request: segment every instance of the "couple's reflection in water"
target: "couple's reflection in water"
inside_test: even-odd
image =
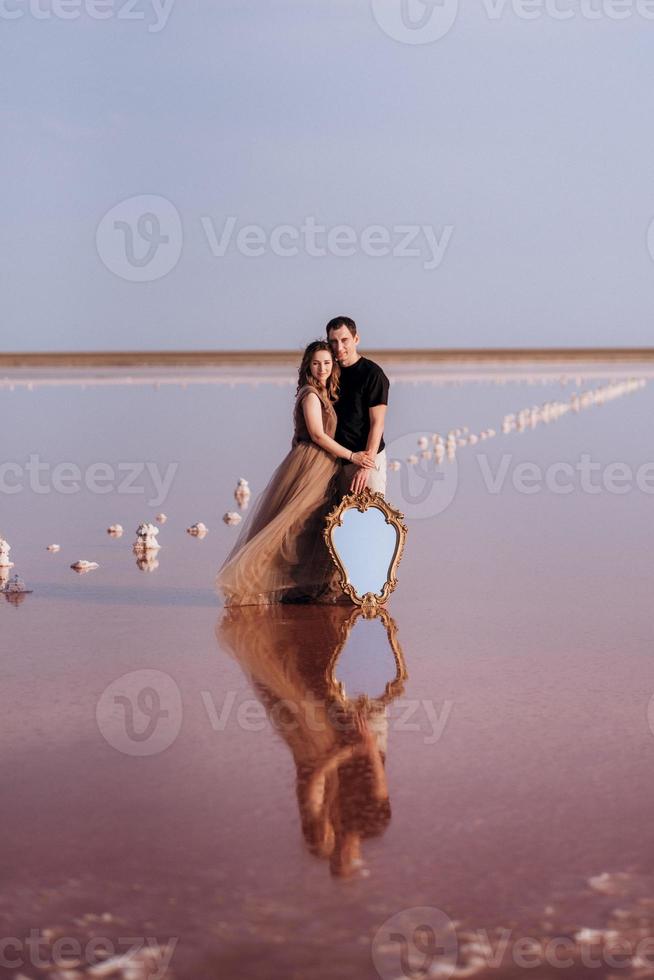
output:
[[[346,878],[367,874],[362,855],[362,841],[383,834],[391,819],[391,805],[385,770],[388,727],[388,705],[403,692],[407,672],[397,638],[397,626],[385,609],[371,617],[349,604],[328,605],[279,605],[228,607],[215,627],[219,645],[236,658],[269,716],[270,723],[291,751],[296,769],[296,790],[303,837],[309,852],[327,861],[333,876]],[[362,688],[366,693],[353,694],[349,680],[340,679],[349,662],[364,673]]]

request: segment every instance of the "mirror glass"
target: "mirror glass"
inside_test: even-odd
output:
[[[335,679],[341,683],[349,698],[355,698],[362,694],[371,698],[379,696],[384,690],[387,684],[396,677],[396,662],[386,626],[382,618],[378,616],[371,619],[358,618],[355,623],[338,659],[335,668]]]
[[[349,580],[360,598],[369,593],[380,594],[389,576],[389,570],[399,543],[398,531],[393,525],[386,522],[385,516],[379,508],[372,506],[362,512],[353,506],[345,509],[342,516],[342,524],[333,529],[333,543]]]

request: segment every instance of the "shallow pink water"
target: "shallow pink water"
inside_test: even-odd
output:
[[[400,977],[389,948],[373,963],[385,922],[403,910],[428,906],[453,921],[461,947],[465,931],[504,926],[517,935],[570,935],[581,927],[606,927],[617,908],[650,930],[654,855],[652,826],[654,741],[651,591],[653,493],[636,486],[635,473],[651,459],[652,381],[639,391],[534,428],[460,448],[456,465],[423,502],[399,472],[390,475],[387,497],[406,514],[409,533],[397,588],[388,605],[408,674],[403,689],[369,725],[371,754],[381,750],[383,777],[354,766],[331,813],[360,827],[360,867],[349,865],[341,827],[341,862],[312,853],[302,829],[298,776],[357,738],[320,714],[330,697],[324,670],[344,637],[346,611],[290,607],[228,622],[213,591],[213,577],[236,532],[221,523],[239,475],[257,492],[288,447],[291,387],[279,384],[38,388],[0,391],[5,417],[4,458],[22,467],[22,489],[1,495],[1,531],[12,546],[11,558],[33,592],[18,606],[0,602],[3,666],[0,765],[3,782],[1,936],[20,939],[20,951],[0,976],[41,976],[24,945],[30,931],[58,927],[64,937],[140,937],[177,941],[169,967],[177,977]],[[608,383],[587,373],[580,383],[404,383],[398,368],[386,431],[391,454],[404,459],[421,434],[462,426],[500,429],[503,413]],[[358,621],[335,671],[348,688],[378,695],[396,670],[382,624]],[[164,500],[144,470],[132,485],[143,490],[63,493],[53,489],[52,467],[61,462],[123,466],[147,462],[175,472]],[[520,463],[577,465],[584,453],[596,464],[590,493],[575,476],[571,492],[518,492]],[[130,549],[137,523],[166,512],[157,570],[141,572]],[[283,731],[278,704],[313,705],[320,723]],[[371,785],[390,799],[390,818],[367,838]],[[619,462],[631,468],[633,480],[627,492],[613,492],[607,465]],[[37,493],[25,468],[31,453],[50,468]],[[78,577],[68,566],[79,557],[99,562],[98,570]],[[507,479],[492,493],[483,477],[505,465]],[[189,537],[184,528],[201,519],[211,529],[203,541]],[[122,539],[110,539],[104,528],[117,521],[126,528]],[[605,871],[614,876],[602,890],[588,882]],[[58,555],[44,550],[52,540],[62,544]],[[610,974],[605,962],[590,975]]]

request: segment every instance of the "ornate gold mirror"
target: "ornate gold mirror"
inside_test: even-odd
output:
[[[338,570],[341,589],[358,605],[373,609],[384,604],[397,584],[396,571],[402,556],[407,530],[401,513],[390,505],[381,494],[365,488],[359,494],[347,494],[327,516],[325,523],[324,537],[331,556]]]

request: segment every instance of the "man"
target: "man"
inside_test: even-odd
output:
[[[386,409],[388,401],[389,381],[380,366],[359,354],[357,348],[360,340],[354,320],[345,316],[339,316],[329,321],[326,328],[327,338],[335,358],[340,366],[340,395],[335,407],[338,421],[335,437],[336,441],[355,452],[364,450],[372,453],[376,460],[377,469],[365,469],[345,462],[340,485],[342,493],[359,492],[367,485],[371,490],[386,493],[386,456],[383,432]]]

